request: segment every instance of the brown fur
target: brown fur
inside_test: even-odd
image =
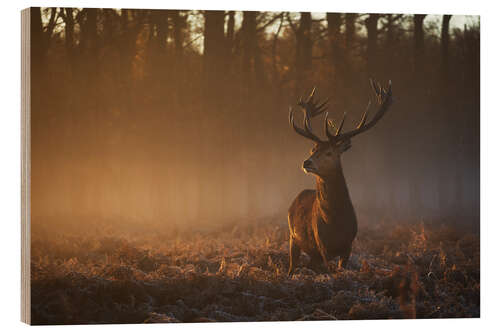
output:
[[[305,190],[300,193],[289,208],[288,221],[290,233],[290,259],[289,274],[292,274],[298,259],[301,249],[311,257],[312,266],[318,266],[322,261],[328,270],[328,261],[336,257],[340,257],[342,267],[346,267],[352,248],[352,243],[357,233],[357,220],[347,187],[341,164],[341,154],[350,148],[351,138],[373,127],[384,115],[392,103],[392,89],[390,80],[387,88],[383,88],[379,83],[370,79],[370,84],[377,98],[378,110],[371,120],[367,122],[370,103],[364,113],[359,124],[354,130],[342,132],[345,114],[337,128],[333,122],[329,122],[327,113],[324,122],[324,128],[328,141],[322,141],[319,137],[312,133],[310,119],[320,114],[326,110],[326,102],[319,104],[314,101],[315,88],[306,101],[300,99],[298,105],[302,108],[304,115],[304,128],[300,128],[295,125],[293,109],[289,109],[289,121],[293,129],[300,135],[314,141],[315,145],[310,156],[303,164],[304,172],[316,175],[316,190]],[[330,131],[330,126],[337,129],[333,135]]]
[[[309,160],[314,160],[317,169],[309,172],[316,174],[316,190],[304,190],[296,198],[289,209],[288,218],[290,233],[290,263],[289,274],[292,274],[298,259],[301,249],[311,257],[311,263],[313,267],[318,267],[322,262],[327,266],[328,260],[340,256],[344,268],[350,256],[352,243],[357,233],[357,222],[353,206],[349,195],[340,160],[340,155],[343,151],[341,147],[335,147],[327,143],[321,143],[316,145]]]

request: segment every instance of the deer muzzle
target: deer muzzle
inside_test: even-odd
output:
[[[303,166],[302,167],[305,173],[314,172],[316,169],[313,161],[309,159],[308,159],[303,162]]]

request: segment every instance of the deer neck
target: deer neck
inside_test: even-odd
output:
[[[353,207],[350,198],[346,182],[340,161],[339,161],[335,171],[327,177],[317,177],[316,183],[317,187],[316,196],[317,203],[317,208],[321,217],[326,224],[332,223],[333,219],[337,220],[341,219],[352,212],[353,214]]]

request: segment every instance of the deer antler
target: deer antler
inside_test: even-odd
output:
[[[314,87],[308,98],[304,103],[301,96],[299,99],[299,103],[298,101],[297,105],[301,106],[304,111],[308,113],[310,118],[312,118],[320,114],[326,110],[327,108],[328,99],[327,99],[322,103],[318,105],[318,104],[314,99],[316,88]]]
[[[293,111],[292,107],[290,107],[289,110],[289,121],[293,129],[300,135],[319,143],[321,141],[316,135],[312,133],[312,131],[310,127],[310,120],[309,116],[307,112],[304,112],[304,126],[303,124],[304,129],[300,128],[295,125]]]
[[[345,113],[339,126],[335,134],[330,133],[329,126],[336,128],[334,122],[328,119],[328,113],[326,114],[324,126],[325,133],[331,143],[337,143],[348,140],[353,137],[373,127],[386,113],[392,103],[392,84],[390,80],[387,89],[383,88],[379,83],[374,80],[370,79],[370,83],[372,88],[375,93],[379,107],[374,117],[367,123],[368,112],[372,103],[369,101],[366,109],[356,129],[343,133],[342,134],[342,129],[345,118]]]
[[[313,89],[306,101],[303,101],[302,96],[297,104],[301,107],[304,114],[304,120],[303,125],[304,129],[299,128],[295,125],[294,120],[293,110],[290,106],[289,111],[289,121],[293,129],[299,134],[303,136],[316,142],[322,142],[316,135],[312,133],[312,127],[311,129],[310,119],[324,112],[327,108],[328,99],[327,99],[319,105],[314,99],[316,88]]]

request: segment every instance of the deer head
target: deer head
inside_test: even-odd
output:
[[[342,132],[343,127],[346,114],[344,113],[343,117],[338,126],[333,121],[328,119],[328,111],[324,120],[324,130],[327,140],[322,140],[312,132],[310,119],[326,111],[328,101],[319,104],[314,101],[315,88],[305,102],[300,98],[298,104],[304,113],[303,128],[297,127],[294,121],[294,113],[291,107],[289,111],[289,120],[292,127],[297,133],[313,141],[315,144],[310,153],[310,157],[303,162],[303,168],[304,172],[314,174],[322,178],[327,178],[338,170],[340,166],[340,160],[341,154],[348,150],[351,146],[351,138],[371,128],[382,118],[389,108],[392,103],[392,89],[390,80],[387,88],[383,88],[374,80],[370,79],[370,84],[375,94],[378,107],[377,111],[371,120],[367,122],[368,114],[371,104],[370,100],[357,127],[350,131]],[[334,131],[332,134],[330,127]]]

